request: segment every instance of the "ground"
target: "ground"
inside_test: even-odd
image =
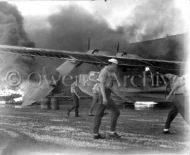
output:
[[[122,138],[120,139],[93,140],[92,136],[93,118],[88,116],[88,111],[90,100],[82,100],[80,104],[80,118],[75,118],[73,112],[68,118],[66,112],[72,103],[67,101],[62,105],[60,106],[60,110],[42,110],[39,105],[24,108],[0,107],[0,154],[5,155],[40,155],[79,154],[108,154],[144,154],[150,153],[183,154],[189,154],[189,127],[179,114],[172,124],[172,129],[176,133],[169,135],[162,134],[163,127],[169,108],[160,108],[137,110],[131,107],[121,108],[121,114],[118,123],[117,129]],[[103,119],[101,129],[101,133],[106,134],[109,129],[110,114],[107,114]]]

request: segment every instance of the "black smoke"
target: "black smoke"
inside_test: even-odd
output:
[[[83,51],[87,51],[88,43],[89,38],[91,43],[91,48],[96,48],[104,50],[114,51],[116,49],[116,45],[118,41],[124,41],[123,30],[121,29],[115,30],[111,29],[106,21],[101,17],[95,17],[91,14],[90,14],[82,8],[77,6],[69,6],[71,7],[66,7],[62,9],[59,13],[52,15],[48,18],[49,27],[45,29],[36,30],[36,31],[29,32],[30,37],[36,42],[36,46],[44,48],[49,48],[69,50]]]
[[[8,3],[9,2],[2,2],[4,1],[0,2],[0,44],[5,45],[24,46],[29,47],[33,47],[35,46],[34,42],[30,41],[28,38],[26,33],[24,29],[23,23],[24,21],[22,16],[18,10],[15,6]],[[0,58],[2,60],[0,72],[2,78],[3,77],[10,71],[17,71],[21,73],[22,78],[26,78],[27,74],[32,71],[32,69],[34,65],[34,58],[18,55],[11,54],[5,53],[1,53]]]
[[[95,15],[90,13],[83,8],[76,5],[71,5],[67,7],[63,7],[60,12],[49,16],[44,24],[49,25],[46,27],[42,27],[38,29],[27,28],[29,36],[35,41],[37,47],[59,49],[85,52],[88,48],[88,39],[91,43],[91,49],[95,48],[98,49],[109,51],[114,54],[117,48],[117,43],[120,42],[120,50],[130,53],[134,53],[140,55],[145,58],[159,58],[159,54],[162,59],[172,60],[175,56],[175,60],[178,59],[177,55],[182,55],[178,50],[168,49],[172,43],[168,43],[167,42],[168,46],[164,45],[160,47],[156,46],[155,49],[151,47],[151,49],[142,51],[141,49],[145,49],[142,43],[139,49],[139,47],[134,48],[134,50],[130,50],[131,48],[129,43],[133,42],[137,42],[141,41],[154,39],[162,37],[166,37],[167,35],[176,34],[183,31],[183,22],[179,11],[174,7],[173,0],[164,1],[164,0],[153,1],[151,0],[144,0],[139,2],[131,13],[131,17],[126,18],[120,26],[115,29],[111,28],[107,21],[99,14]],[[148,52],[152,49],[159,53],[153,52]],[[39,19],[36,21],[40,21],[40,17]],[[162,51],[160,53],[157,51]],[[181,27],[178,25],[181,24]]]
[[[130,18],[123,21],[123,27],[125,34],[127,38],[130,42],[137,42],[141,41],[154,39],[167,36],[167,35],[176,34],[184,31],[183,27],[184,29],[183,21],[180,10],[177,9],[174,4],[174,0],[166,0],[168,1],[162,0],[157,0],[159,1],[153,0],[143,0],[135,7],[132,13]]]
[[[29,46],[28,47],[34,46],[34,43],[29,40],[25,31],[23,27],[23,18],[22,16],[16,7],[6,2],[0,2],[0,44],[11,45]]]

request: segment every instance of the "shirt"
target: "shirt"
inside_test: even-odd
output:
[[[111,88],[113,85],[114,80],[116,80],[113,70],[112,66],[107,66],[105,67],[101,70],[101,71],[97,80],[98,81],[104,84],[105,88]]]
[[[174,90],[174,94],[185,94],[186,92],[185,79],[182,75],[182,77],[177,77],[174,81],[171,86],[171,89]]]
[[[71,84],[71,90],[70,88],[71,93],[78,93],[79,91],[76,81]]]
[[[92,92],[95,94],[99,94],[100,92],[100,88],[99,84],[101,83],[98,83],[94,84],[94,85],[92,89]]]
[[[62,91],[63,87],[64,87],[62,82],[62,78],[61,77],[58,81],[57,80],[55,84],[53,83],[54,84],[54,88],[52,92],[54,94],[60,93]]]
[[[93,86],[92,91],[94,94],[99,94],[101,92],[100,87],[100,82],[101,82],[105,85],[105,89],[106,87],[107,89],[112,87],[113,85],[114,80],[116,80],[116,77],[117,79],[115,72],[114,74],[112,66],[107,66],[103,68],[100,72],[97,80],[98,82]]]

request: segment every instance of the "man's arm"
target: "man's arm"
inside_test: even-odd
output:
[[[174,91],[169,91],[171,92],[167,95],[169,96],[166,96],[166,100],[169,100]]]
[[[57,83],[57,82],[54,77],[54,75],[52,75],[50,80],[49,81],[49,85],[55,87],[56,87]]]
[[[166,98],[167,101],[175,91],[176,90],[180,87],[184,86],[185,84],[185,82],[178,81],[180,82],[176,82],[172,88],[172,89],[169,94]]]
[[[100,89],[103,99],[103,104],[106,105],[107,103],[107,98],[105,92],[105,86],[103,82],[100,82]]]
[[[113,73],[113,75],[117,82],[119,88],[120,86],[121,88],[121,84],[119,79],[117,75],[115,74],[117,73]]]
[[[80,100],[80,97],[77,92],[74,92],[74,93]]]
[[[80,100],[80,95],[79,97],[77,90],[76,92],[76,87],[78,86],[74,86],[73,92]]]
[[[48,84],[49,84],[49,79],[48,81],[47,74],[46,67],[43,67],[43,71],[42,72],[43,76],[43,80]]]
[[[108,75],[108,73],[107,68],[103,68],[100,72],[98,79],[98,80],[100,83],[100,91],[103,98],[103,104],[106,105],[107,103],[107,99],[105,91],[105,86]]]

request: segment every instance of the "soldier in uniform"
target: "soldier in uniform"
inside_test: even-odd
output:
[[[115,138],[119,138],[121,137],[117,134],[116,129],[117,120],[120,114],[120,112],[118,108],[111,98],[111,97],[113,82],[116,80],[119,87],[121,86],[121,85],[116,74],[117,74],[118,70],[117,68],[118,62],[116,59],[113,58],[108,60],[111,64],[107,66],[106,66],[101,70],[98,78],[98,82],[96,87],[97,95],[96,97],[101,100],[100,103],[99,105],[98,103],[96,114],[94,120],[94,125],[93,129],[94,139],[101,139],[106,138],[99,134],[99,130],[101,123],[102,118],[104,114],[105,109],[108,108],[111,112],[111,120],[109,136]]]
[[[183,76],[180,77],[173,75],[172,78],[170,74],[169,76],[170,84],[171,90],[169,94],[166,98],[166,100],[171,99],[173,104],[171,109],[167,117],[167,119],[165,123],[165,128],[163,129],[163,133],[167,134],[171,133],[169,129],[170,129],[171,122],[172,122],[179,112],[185,120],[189,123],[189,118],[187,114],[189,114],[184,110],[188,110],[188,105],[187,98],[188,100],[187,93],[185,85],[185,77]]]

